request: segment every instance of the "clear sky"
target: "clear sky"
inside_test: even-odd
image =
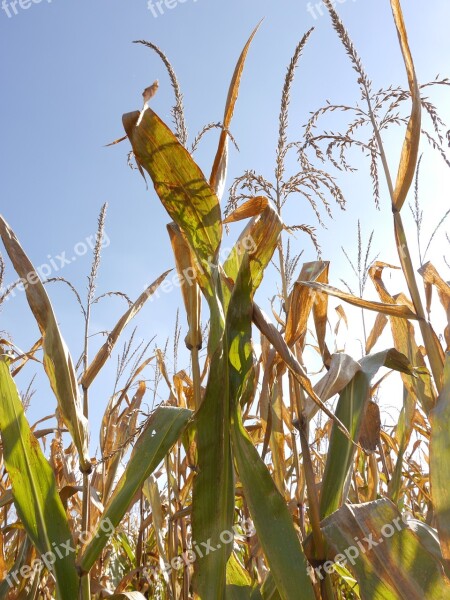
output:
[[[187,121],[191,139],[205,123],[221,120],[228,84],[238,56],[251,30],[262,17],[266,17],[249,54],[232,130],[241,151],[231,150],[230,181],[246,169],[254,169],[272,180],[277,136],[279,105],[285,70],[298,41],[311,26],[316,28],[301,60],[293,90],[290,137],[298,140],[309,112],[326,102],[353,103],[359,98],[355,75],[320,3],[301,0],[173,0],[149,6],[146,0],[23,0],[16,2],[4,1],[0,11],[1,77],[3,86],[0,99],[2,126],[0,141],[2,165],[0,209],[37,267],[64,252],[72,258],[76,245],[95,233],[98,213],[103,202],[109,203],[106,230],[110,244],[104,251],[98,291],[121,290],[134,298],[173,262],[165,225],[168,219],[151,188],[148,192],[141,177],[127,167],[128,142],[107,149],[103,146],[122,135],[121,114],[141,107],[141,91],[158,78],[161,87],[151,106],[168,122],[173,98],[167,75],[156,55],[131,41],[144,38],[159,45],[174,64],[184,95]],[[347,212],[339,214],[336,207],[334,223],[326,218],[327,230],[318,229],[324,259],[332,259],[332,283],[350,276],[340,249],[342,245],[355,256],[356,224],[360,217],[366,237],[375,228],[374,249],[385,262],[395,261],[389,204],[384,187],[381,211],[374,210],[367,164],[359,154],[354,157],[360,173],[340,179],[349,204]],[[341,0],[336,3],[375,87],[407,84],[388,0]],[[450,76],[449,0],[403,1],[404,11],[419,80],[428,81],[438,73]],[[448,175],[438,156],[424,145],[423,203],[428,213],[423,226],[427,234],[449,206]],[[157,333],[160,344],[173,332],[175,312],[180,300],[177,290],[148,305],[138,320],[140,337],[148,339]],[[0,330],[8,330],[16,344],[25,350],[39,335],[20,293],[1,312]],[[65,337],[77,359],[82,345],[82,319],[71,297],[63,287],[48,288]],[[110,300],[94,313],[92,331],[109,330],[126,307],[118,300]],[[83,290],[90,267],[88,257],[80,257],[58,273]],[[287,215],[292,223],[315,223],[311,210],[300,200],[293,200]],[[197,155],[202,168],[209,174],[218,134],[212,132]],[[442,89],[431,94],[449,123],[449,93]],[[41,390],[36,396],[41,402],[34,415],[53,410],[52,396]],[[295,241],[307,261],[315,259],[314,252],[307,238]],[[442,235],[430,255],[441,268],[444,244]],[[393,171],[397,165],[399,137],[393,136],[389,147]],[[94,392],[99,411],[105,405],[107,392],[99,385]],[[274,291],[269,281],[259,296],[263,306]],[[24,388],[34,372],[31,367],[20,381]],[[13,270],[8,267],[7,282],[14,280]]]

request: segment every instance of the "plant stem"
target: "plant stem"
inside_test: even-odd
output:
[[[83,473],[82,509],[81,524],[81,532],[86,535],[89,530],[90,486],[90,473]],[[86,372],[88,367],[89,333],[89,327],[91,303],[89,295],[87,305],[85,322],[84,343],[84,353],[83,362],[84,372]],[[90,573],[82,575],[80,591],[82,600],[90,600]],[[88,421],[89,415],[89,401],[88,388],[83,386],[83,412],[84,416]]]
[[[439,392],[442,387],[443,366],[437,340],[426,317],[422,301],[418,287],[401,215],[399,211],[395,206],[395,195],[392,177],[390,171],[383,143],[373,111],[370,99],[369,90],[365,87],[369,114],[377,141],[385,175],[391,199],[397,249],[401,265],[416,313],[419,318],[419,324],[431,369],[436,386]]]
[[[198,347],[194,346],[191,351],[192,371],[193,380],[194,398],[194,406],[196,411],[198,410],[201,404],[201,377],[199,361],[199,351]]]

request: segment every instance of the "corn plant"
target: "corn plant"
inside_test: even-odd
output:
[[[107,362],[127,326],[169,274],[165,272],[134,301],[116,292],[129,306],[91,359],[91,314],[105,295],[95,297],[106,208],[102,208],[85,302],[68,280],[84,319],[83,353],[77,363],[72,360],[44,285],[9,225],[0,217],[0,236],[24,289],[41,336],[28,352],[21,352],[4,336],[0,361],[0,428],[2,444],[0,563],[3,573],[0,596],[9,599],[157,598],[163,600],[261,600],[450,598],[449,451],[448,421],[450,384],[450,321],[440,339],[428,319],[434,289],[449,319],[450,287],[431,263],[420,264],[426,303],[422,300],[401,214],[415,177],[417,198],[412,211],[418,229],[423,215],[417,199],[419,143],[423,135],[448,163],[440,117],[418,84],[399,0],[390,0],[410,89],[391,88],[374,93],[348,33],[330,1],[325,0],[334,27],[358,75],[364,108],[331,104],[313,113],[301,141],[288,142],[287,131],[292,83],[301,55],[313,32],[302,37],[288,68],[282,95],[274,183],[250,170],[233,182],[224,212],[219,204],[225,189],[232,120],[247,57],[258,26],[252,33],[239,58],[230,85],[222,123],[207,124],[189,148],[180,84],[166,55],[151,42],[140,42],[158,54],[167,68],[175,94],[174,132],[148,105],[159,86],[155,83],[144,91],[144,108],[123,116],[124,128],[137,169],[148,176],[170,219],[167,228],[185,309],[190,368],[170,371],[167,347],[149,352],[150,343],[135,345],[133,332],[119,355],[117,377],[100,426],[100,457],[91,458],[89,447],[90,388]],[[283,223],[283,206],[294,195],[310,203],[322,223],[318,202],[331,214],[329,196],[343,208],[345,196],[333,176],[311,159],[351,171],[345,152],[353,145],[370,155],[375,202],[380,204],[379,162],[384,173],[392,207],[394,235],[408,294],[391,295],[382,277],[390,266],[370,256],[372,237],[364,260],[358,223],[358,258],[354,270],[359,279],[358,295],[330,286],[329,262],[320,259],[304,264],[296,275],[301,255],[292,255],[290,236],[300,230],[311,237],[319,253],[318,236],[311,225]],[[56,428],[39,430],[29,424],[25,412],[32,393],[19,394],[14,378],[40,356],[56,400]],[[329,330],[331,296],[363,311],[364,349],[358,360],[331,346],[330,339],[349,318],[340,304],[335,332]],[[403,387],[402,410],[394,427],[382,427],[379,402],[385,377],[399,372]],[[272,262],[280,275],[279,307],[274,326],[254,298]],[[219,127],[219,141],[210,176],[206,177],[192,156],[204,134]],[[407,127],[395,182],[381,134],[391,125]],[[322,116],[340,110],[357,115],[343,135],[317,132]],[[148,414],[142,409],[148,381],[142,374],[154,365],[154,392],[163,381],[169,397]],[[227,257],[221,253],[225,227],[248,220]],[[314,346],[324,368],[316,382],[305,364],[306,346]],[[299,172],[286,177],[286,156],[297,151]],[[372,352],[389,324],[393,346]],[[364,298],[369,280],[378,292],[379,302]],[[412,101],[411,115],[402,118],[396,109],[406,101]],[[423,109],[431,118],[434,135],[421,126]],[[366,310],[377,314],[371,333],[366,333]],[[180,332],[177,316],[174,339],[176,359]],[[370,130],[368,142],[356,136],[364,126]],[[38,441],[53,436],[47,454]],[[0,303],[18,286],[17,281],[6,288]],[[0,284],[6,269],[0,260]],[[446,78],[431,83],[448,86]]]

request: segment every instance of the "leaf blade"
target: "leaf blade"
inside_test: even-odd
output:
[[[54,474],[28,424],[18,392],[6,361],[2,356],[0,360],[0,426],[5,463],[12,483],[14,504],[29,537],[41,555],[52,552],[56,558],[53,566],[58,592],[58,597],[62,600],[73,600],[78,594],[78,578],[72,553],[62,558],[53,553],[55,548],[62,548],[69,543],[74,551],[72,537],[64,508],[57,490]]]

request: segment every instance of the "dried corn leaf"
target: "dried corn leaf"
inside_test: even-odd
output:
[[[388,319],[385,314],[379,313],[376,318],[374,325],[367,339],[365,351],[368,355],[376,344],[383,332],[388,322]]]
[[[219,143],[212,170],[210,177],[210,184],[220,199],[223,193],[225,183],[227,167],[228,149],[228,140],[229,130],[234,112],[236,102],[238,97],[240,84],[248,52],[253,39],[259,28],[261,23],[259,23],[252,33],[245,46],[238,60],[230,85],[224,113],[223,125],[223,129],[220,136]]]
[[[44,362],[44,368],[49,379],[51,387],[57,399],[60,412],[65,424],[70,432],[78,451],[82,470],[88,473],[91,469],[88,448],[88,424],[83,414],[74,365],[66,344],[61,335],[51,303],[35,269],[22,248],[14,233],[4,219],[0,215],[0,234],[8,254],[15,269],[22,280],[29,306],[38,324],[43,340]]]
[[[329,285],[312,282],[301,281],[298,285],[301,285],[317,291],[317,292],[339,298],[355,306],[384,314],[406,319],[417,320],[418,316],[406,305],[394,304],[388,304],[372,301],[368,301],[352,295]]]
[[[199,286],[196,280],[198,273],[190,247],[183,236],[180,229],[176,223],[170,223],[167,227],[169,234],[173,251],[183,299],[185,307],[189,329],[188,333],[185,339],[186,346],[190,350],[193,348],[201,349],[202,345],[202,335],[200,318],[201,310],[201,299]]]
[[[394,318],[390,318],[391,329],[395,347],[398,351],[407,356],[410,362],[421,372],[417,372],[418,377],[412,379],[409,377],[402,376],[404,384],[413,396],[418,398],[425,412],[428,413],[435,404],[435,392],[432,385],[431,378],[426,369],[425,361],[421,352],[415,340],[415,333],[412,324],[402,318]],[[385,268],[391,268],[390,265],[381,262],[377,262],[369,269],[369,275],[382,301],[393,306],[398,302],[407,302],[406,298],[402,295],[395,297],[391,296],[384,284],[382,277]]]
[[[84,389],[88,389],[111,355],[113,349],[124,329],[129,323],[138,313],[171,271],[169,270],[164,273],[143,292],[132,306],[125,312],[109,335],[106,341],[96,355],[81,379],[81,383]]]
[[[408,81],[412,99],[412,110],[403,146],[394,193],[393,206],[396,211],[400,211],[405,201],[414,178],[417,163],[421,132],[421,99],[413,61],[408,41],[400,0],[391,0],[391,6],[397,30],[408,77]]]
[[[287,344],[291,347],[300,340],[302,348],[306,334],[308,320],[311,311],[318,301],[319,305],[327,302],[326,298],[320,298],[319,294],[303,285],[303,282],[313,282],[328,283],[329,262],[315,261],[304,264],[298,279],[294,286],[289,299],[289,312],[286,327],[286,332],[285,337]],[[324,341],[324,329],[322,323],[321,330]]]
[[[429,313],[431,308],[431,291],[433,286],[436,287],[440,301],[446,313],[447,319],[447,325],[445,329],[445,338],[448,352],[450,349],[450,287],[448,283],[444,281],[435,268],[430,262],[423,265],[419,272],[423,278],[425,283],[427,294],[429,300],[427,308]]]
[[[242,220],[260,215],[266,208],[269,204],[267,197],[262,196],[258,196],[249,199],[236,209],[224,220],[224,224],[227,224],[240,221]]]

